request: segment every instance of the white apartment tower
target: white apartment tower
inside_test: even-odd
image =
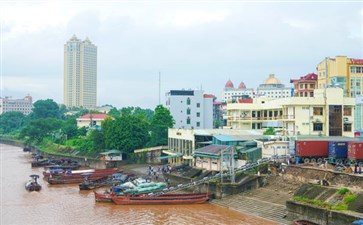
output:
[[[213,129],[213,101],[215,97],[214,95],[204,94],[204,91],[200,90],[172,90],[166,94],[166,106],[169,110],[175,121],[174,128],[199,129]]]
[[[88,108],[95,107],[97,103],[97,46],[95,45],[87,38],[83,41],[79,39],[74,35],[64,46],[64,104],[68,107],[81,107]]]

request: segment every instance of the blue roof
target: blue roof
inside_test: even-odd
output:
[[[214,135],[213,137],[219,140],[220,141],[226,142],[229,141],[246,141],[246,137],[245,139],[243,136],[227,135]]]

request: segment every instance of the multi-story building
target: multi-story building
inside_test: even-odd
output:
[[[340,88],[328,88],[326,89],[318,89],[314,90],[314,97],[293,97],[277,99],[273,99],[255,98],[253,103],[237,103],[227,104],[227,114],[224,119],[227,119],[227,128],[240,129],[261,129],[271,127],[281,129],[284,135],[288,136],[297,135],[314,135],[337,136],[346,136],[350,137],[354,136],[354,121],[355,115],[354,111],[355,105],[355,99],[342,96],[344,91]]]
[[[317,65],[318,75],[318,88],[322,89],[328,86],[341,87],[344,91],[344,96],[353,97],[363,94],[363,59],[358,59],[348,58],[345,56],[336,56],[336,58],[332,58],[328,57],[323,60]]]
[[[254,96],[254,90],[251,88],[246,88],[246,86],[242,81],[239,85],[238,88],[234,88],[234,86],[231,80],[228,80],[227,83],[226,83],[222,93],[222,102],[232,101],[233,100],[237,100],[245,96],[250,96],[248,97],[253,98]]]
[[[359,136],[363,136],[363,102],[363,95],[357,95],[356,97],[356,101],[355,118],[354,122],[355,130],[361,135]]]
[[[254,140],[258,138],[262,138],[266,137],[262,134],[262,130],[246,130],[224,129],[186,129],[168,128],[168,150],[163,150],[164,154],[168,155],[168,163],[175,165],[186,164],[193,166],[193,156],[194,150],[200,148],[213,144],[213,140],[215,136],[219,136],[218,139],[224,141],[223,143],[219,142],[216,144],[225,144],[233,142]]]
[[[86,108],[95,107],[97,103],[97,47],[87,38],[83,41],[79,39],[74,35],[64,46],[64,104],[68,107],[84,107]]]
[[[172,90],[166,94],[166,106],[169,110],[175,121],[174,128],[198,128],[211,129],[213,126],[213,102],[216,96],[212,95],[204,94],[204,91],[200,90]]]
[[[314,89],[318,88],[317,87],[317,74],[311,73],[304,76],[300,77],[300,79],[292,79],[291,78],[290,83],[293,83],[294,87],[294,96],[297,97],[314,97]]]
[[[32,111],[33,105],[32,101],[32,97],[28,95],[29,96],[26,96],[22,99],[13,99],[10,97],[0,98],[0,114],[2,114],[8,112],[20,112],[26,115],[30,114]]]
[[[360,99],[359,95],[363,95],[363,59],[359,59],[349,58],[346,56],[337,56],[334,58],[327,57],[323,60],[317,65],[318,75],[318,88],[323,89],[327,86],[339,87],[343,89],[344,96],[351,97],[357,97],[357,103],[358,103]],[[362,106],[357,104],[356,106],[355,117],[355,126],[358,131],[362,131],[361,118],[363,118],[363,113]]]
[[[256,96],[254,97],[262,97],[262,96],[270,98],[283,98],[292,96],[291,89],[292,88],[285,87],[285,85],[280,82],[275,76],[274,74],[270,74],[268,78],[264,81],[264,83],[259,85],[257,89]]]

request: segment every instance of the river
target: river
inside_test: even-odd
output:
[[[225,224],[258,225],[277,224],[266,220],[217,206],[209,203],[205,204],[187,205],[125,206],[115,205],[111,203],[105,203],[95,202],[93,191],[79,191],[78,185],[49,185],[43,179],[39,179],[43,189],[39,192],[27,192],[25,189],[25,184],[28,179],[30,174],[37,174],[42,177],[43,168],[31,168],[31,154],[22,152],[22,148],[0,144],[1,166],[1,195],[0,204],[1,218],[0,225],[48,224],[51,225],[76,225],[85,224],[89,225],[128,224],[204,224]]]

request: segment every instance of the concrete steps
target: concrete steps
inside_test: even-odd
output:
[[[284,218],[287,213],[285,204],[286,200],[290,198],[289,194],[280,193],[276,193],[276,191],[264,188],[260,188],[247,193],[242,193],[225,197],[222,199],[216,199],[212,201],[212,203],[223,207],[232,208],[236,210],[263,218],[282,224],[291,224],[291,221],[289,221]]]

